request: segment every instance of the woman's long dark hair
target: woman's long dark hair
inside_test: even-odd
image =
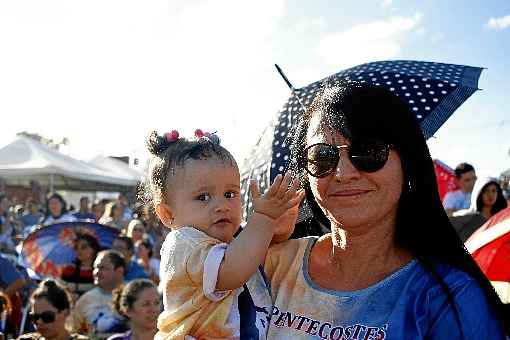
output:
[[[67,204],[63,197],[57,193],[53,193],[47,198],[46,203],[46,208],[45,215],[43,221],[43,222],[50,216],[52,216],[51,212],[49,208],[49,203],[51,199],[57,199],[61,204],[61,211],[60,216],[56,216],[54,217],[58,217],[62,216],[67,213]]]
[[[411,252],[425,268],[429,270],[445,291],[458,319],[458,314],[451,291],[435,269],[436,264],[443,263],[456,268],[468,274],[478,282],[489,302],[503,322],[506,332],[510,335],[510,321],[504,311],[504,307],[491,284],[474,261],[455,232],[441,203],[432,160],[424,137],[416,117],[410,111],[407,105],[390,91],[379,87],[363,84],[345,83],[327,87],[316,97],[311,105],[303,115],[293,134],[291,163],[290,167],[301,180],[307,192],[306,200],[314,215],[308,223],[330,225],[328,220],[316,202],[311,192],[304,169],[304,151],[309,124],[314,115],[320,114],[321,122],[326,126],[339,132],[349,140],[371,138],[375,138],[392,145],[400,157],[404,175],[404,183],[397,214],[395,238],[398,244]]]
[[[496,185],[497,197],[496,202],[492,205],[490,213],[493,215],[506,208],[507,206],[507,202],[503,194],[501,187],[498,182],[494,181],[489,181],[482,187],[476,199],[476,208],[478,212],[481,212],[484,205],[483,200],[483,194],[489,185]]]

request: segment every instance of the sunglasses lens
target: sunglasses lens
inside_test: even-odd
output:
[[[319,177],[324,177],[333,171],[338,163],[339,157],[338,151],[336,147],[328,144],[324,144],[316,144],[311,146],[306,149],[307,165],[306,163],[307,170],[312,176]]]
[[[389,145],[379,141],[365,141],[363,142],[353,142],[348,149],[350,160],[354,167],[360,171],[367,172],[375,172],[383,168],[387,161],[390,149]],[[329,144],[321,143],[307,147],[306,151],[307,160],[306,169],[310,175],[320,178],[328,176],[337,166],[339,159],[339,152],[337,147]]]
[[[55,321],[55,317],[56,317],[55,313],[52,311],[46,311],[39,314],[33,313],[31,315],[33,322],[37,322],[40,318],[42,322],[46,323],[50,323]]]
[[[382,142],[378,141],[366,141],[368,142],[354,143],[349,148],[350,159],[353,165],[359,170],[365,172],[375,172],[383,168],[387,161],[390,149],[388,145]]]

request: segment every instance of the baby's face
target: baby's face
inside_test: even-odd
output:
[[[173,225],[178,226],[191,225],[201,230],[210,236],[227,243],[231,241],[241,222],[240,174],[237,167],[219,160],[209,159],[205,160],[187,160],[182,167],[175,169],[174,175],[168,178],[169,185],[167,193],[169,200],[169,205],[173,218]]]

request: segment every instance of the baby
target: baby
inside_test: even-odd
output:
[[[265,339],[271,311],[271,301],[269,289],[263,271],[258,268],[263,262],[277,225],[276,220],[290,210],[297,206],[304,196],[303,190],[298,190],[298,181],[292,181],[290,175],[278,176],[265,194],[261,195],[256,182],[252,180],[250,187],[253,200],[253,215],[240,233],[241,217],[240,174],[233,155],[221,146],[217,136],[197,130],[194,139],[179,138],[178,131],[173,131],[162,136],[153,131],[148,141],[149,151],[154,155],[149,166],[148,187],[156,212],[163,224],[171,229],[161,250],[161,277],[164,290],[164,312],[159,316],[157,339]]]

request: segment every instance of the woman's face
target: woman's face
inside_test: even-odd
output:
[[[482,199],[484,206],[487,206],[492,207],[495,203],[497,199],[497,188],[495,184],[488,184],[484,189],[482,195]]]
[[[142,258],[147,257],[148,257],[149,252],[149,248],[148,250],[143,243],[139,242],[136,245],[136,250],[138,257]]]
[[[121,219],[123,216],[123,207],[120,205],[118,205],[113,208],[113,218],[116,219]]]
[[[62,211],[62,204],[59,199],[55,198],[51,198],[48,203],[49,208],[51,215],[56,216],[60,216]]]
[[[132,307],[125,313],[130,319],[131,324],[137,325],[139,327],[147,329],[156,329],[157,321],[159,315],[161,310],[161,304],[159,295],[156,288],[150,287],[146,288],[139,292],[138,296]]]
[[[44,337],[48,339],[54,338],[56,336],[63,333],[65,329],[65,321],[68,314],[68,310],[60,311],[60,312],[45,298],[40,298],[35,300],[32,306],[31,313],[32,314],[34,322],[33,322],[38,332]],[[38,319],[36,322],[34,319]],[[46,321],[52,321],[50,322],[44,322]]]
[[[315,199],[330,221],[341,225],[350,230],[354,230],[365,227],[370,229],[375,226],[387,224],[394,225],[403,184],[403,172],[399,155],[396,151],[391,150],[387,161],[383,168],[373,173],[363,172],[356,169],[349,160],[346,149],[340,149],[340,159],[337,165],[337,169],[331,174],[322,178],[316,178],[308,175],[310,186]],[[350,145],[350,141],[337,132],[331,133],[319,127],[319,119],[317,114],[311,119],[307,137],[307,146],[320,142],[338,145]]]
[[[94,249],[89,245],[87,241],[81,239],[76,242],[75,248],[77,257],[80,261],[85,262],[93,262],[95,255]]]
[[[135,242],[142,239],[145,232],[145,228],[143,224],[139,223],[133,227],[132,234],[132,236],[131,236],[134,242]]]

